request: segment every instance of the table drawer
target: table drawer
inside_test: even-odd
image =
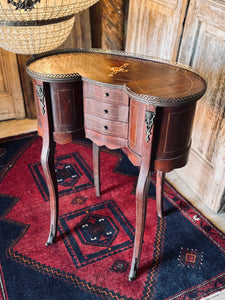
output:
[[[127,123],[112,121],[100,118],[86,114],[85,117],[85,128],[98,132],[102,134],[111,136],[118,137],[126,139],[128,134],[128,125]]]
[[[118,105],[128,105],[129,99],[128,95],[122,90],[121,89],[113,88],[106,86],[102,86],[95,84],[87,82],[83,82],[83,92],[84,98],[90,98],[99,101],[107,103],[114,103]]]
[[[128,113],[129,109],[128,106],[119,106],[112,102],[112,104],[99,102],[89,99],[85,98],[87,99],[84,99],[84,113],[87,114],[97,116],[97,117],[109,120],[123,122],[127,123],[128,121]]]

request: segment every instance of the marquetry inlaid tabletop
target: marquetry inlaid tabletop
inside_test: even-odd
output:
[[[115,85],[125,89],[130,96],[139,101],[160,106],[166,106],[170,105],[175,106],[195,101],[201,98],[205,92],[206,88],[206,84],[203,78],[195,72],[189,68],[156,60],[146,57],[135,56],[127,53],[114,51],[110,52],[95,49],[83,50],[67,49],[36,56],[27,62],[27,72],[32,77],[46,82],[74,80],[89,80],[106,85]]]

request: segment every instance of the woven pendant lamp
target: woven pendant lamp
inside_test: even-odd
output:
[[[12,52],[20,54],[37,54],[52,50],[61,45],[67,38],[73,27],[75,16],[75,14],[89,7],[97,2],[99,0],[20,0],[0,0],[0,47]]]

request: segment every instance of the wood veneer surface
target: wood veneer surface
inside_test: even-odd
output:
[[[174,65],[147,59],[143,59],[136,57],[132,57],[125,55],[114,55],[105,53],[85,52],[76,52],[72,53],[57,53],[53,55],[38,58],[28,63],[27,68],[29,74],[33,77],[40,78],[47,81],[62,80],[70,80],[80,75],[83,79],[92,80],[103,84],[118,85],[122,85],[133,97],[140,98],[145,101],[150,100],[156,100],[158,105],[165,105],[165,102],[173,102],[175,106],[180,103],[198,100],[204,93],[206,88],[206,82],[196,73],[184,68]]]

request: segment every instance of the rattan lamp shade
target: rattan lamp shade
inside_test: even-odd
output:
[[[0,47],[1,47],[11,52],[23,54],[36,54],[45,52],[56,48],[62,44],[67,38],[72,29],[74,22],[75,14],[89,7],[99,0],[24,0],[26,1],[19,0],[15,1],[11,0],[0,0]]]

